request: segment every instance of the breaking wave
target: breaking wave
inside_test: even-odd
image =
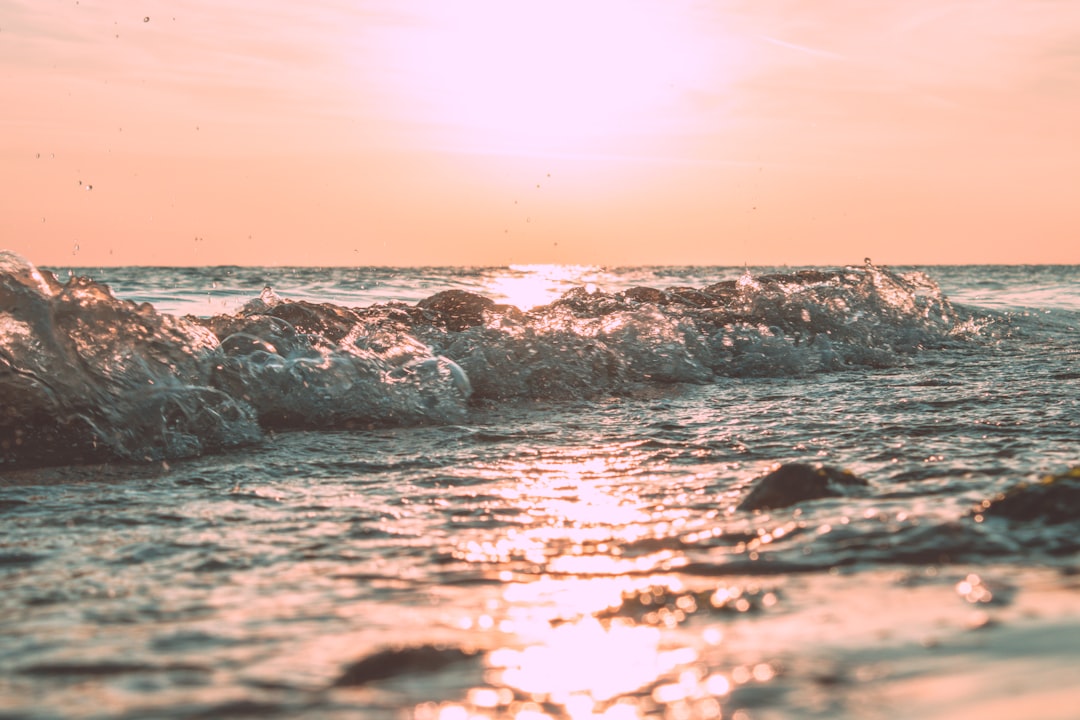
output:
[[[576,287],[552,303],[526,311],[462,290],[443,291],[414,304],[393,302],[358,308],[280,298],[269,287],[234,314],[204,318],[163,314],[151,305],[117,299],[106,285],[78,276],[63,283],[14,253],[0,255],[0,466],[183,458],[257,442],[268,429],[378,426],[458,422],[466,416],[469,403],[588,398],[631,393],[648,384],[720,382],[734,376],[794,376],[856,368],[890,367],[921,351],[964,341],[979,332],[978,323],[960,317],[932,279],[919,272],[900,274],[870,264],[833,270],[806,270],[786,274],[750,275],[704,287],[634,288],[610,294]]]

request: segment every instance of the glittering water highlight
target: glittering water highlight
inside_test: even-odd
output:
[[[1075,268],[755,268],[253,269],[55,269],[58,281],[23,259],[5,255],[0,292],[0,383],[4,397],[0,559],[0,714],[22,717],[746,717],[1065,717],[1075,703],[1078,519],[1078,276]]]

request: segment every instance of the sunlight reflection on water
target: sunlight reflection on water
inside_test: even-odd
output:
[[[513,305],[524,311],[555,301],[571,288],[584,286],[590,293],[602,288],[605,282],[613,281],[615,277],[596,266],[541,264],[529,265],[512,265],[485,279],[481,291],[497,302]]]
[[[519,571],[502,571],[501,610],[466,620],[468,626],[502,632],[502,641],[485,657],[487,687],[472,688],[465,702],[416,707],[416,718],[494,717],[533,718],[642,718],[664,705],[695,703],[695,717],[716,717],[720,707],[715,698],[728,693],[728,678],[699,668],[697,645],[717,642],[721,634],[707,633],[693,643],[675,641],[665,635],[697,609],[697,598],[676,578],[664,573],[687,562],[682,552],[665,546],[623,554],[627,544],[675,531],[679,511],[652,504],[639,494],[644,484],[623,482],[641,466],[634,444],[576,449],[555,457],[503,462],[484,468],[481,474],[495,481],[506,481],[496,494],[520,507],[532,527],[507,529],[500,539],[470,540],[459,543],[454,556],[471,563],[504,565],[517,561]],[[700,597],[704,606],[710,603],[708,592]]]

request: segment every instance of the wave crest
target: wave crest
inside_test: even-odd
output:
[[[460,421],[470,400],[585,398],[622,393],[653,383],[706,383],[739,376],[792,376],[849,368],[891,366],[924,349],[943,346],[970,332],[934,282],[922,273],[899,274],[871,265],[756,276],[749,274],[702,288],[633,288],[612,294],[576,287],[552,303],[526,311],[462,290],[444,291],[412,305],[392,302],[360,308],[282,299],[269,287],[235,314],[208,318],[176,317],[114,296],[107,286],[78,276],[64,284],[13,253],[0,253],[0,392],[6,400],[0,413],[0,463],[10,465],[77,462],[116,458],[135,460],[186,457],[258,441],[264,428],[366,426]]]

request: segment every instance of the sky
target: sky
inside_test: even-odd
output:
[[[888,264],[1080,263],[1080,4],[1072,0],[909,0],[902,3],[790,0],[687,2],[680,0],[307,0],[139,0],[0,0],[0,246],[41,265],[488,265],[566,263],[601,265],[832,265],[873,261]]]

